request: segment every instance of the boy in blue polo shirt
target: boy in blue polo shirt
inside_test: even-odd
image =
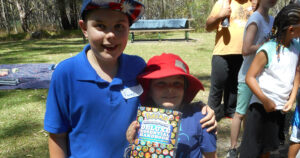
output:
[[[85,37],[89,40],[89,44],[77,55],[60,63],[53,74],[48,96],[44,124],[44,129],[50,133],[49,142],[49,147],[50,157],[86,157],[90,158],[97,157],[121,157],[127,144],[125,137],[126,130],[129,124],[135,117],[137,108],[139,104],[138,96],[142,93],[142,89],[136,81],[136,76],[142,71],[145,66],[144,60],[140,57],[127,55],[122,53],[126,46],[129,32],[129,26],[141,17],[144,11],[144,7],[140,2],[129,0],[83,0],[81,13],[82,19],[79,23]]]
[[[49,147],[50,157],[84,157],[91,158],[95,157],[116,158],[122,157],[124,150],[128,144],[126,140],[126,130],[129,125],[135,118],[139,100],[138,96],[142,93],[142,89],[136,80],[136,76],[145,68],[145,63],[143,59],[137,56],[122,54],[125,48],[128,40],[129,29],[130,25],[139,19],[143,14],[144,10],[144,6],[136,0],[83,0],[81,12],[81,19],[79,24],[84,36],[88,39],[89,43],[79,54],[64,61],[59,64],[53,74],[48,94],[44,124],[44,129],[49,132]],[[208,108],[208,112],[210,116],[201,121],[211,124],[215,123],[213,113]]]

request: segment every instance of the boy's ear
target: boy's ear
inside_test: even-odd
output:
[[[83,20],[79,20],[79,22],[78,23],[81,29],[81,30],[86,38],[88,38],[87,29],[87,25]]]
[[[292,33],[294,32],[295,28],[292,24],[291,26],[289,26],[287,30]]]

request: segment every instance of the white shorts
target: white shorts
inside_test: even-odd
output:
[[[292,128],[292,132],[290,137],[290,141],[294,142],[295,143],[300,143],[300,130],[297,126],[293,126]]]

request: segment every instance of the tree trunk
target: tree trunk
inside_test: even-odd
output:
[[[71,30],[72,28],[72,27],[67,16],[66,9],[65,0],[56,0],[57,7],[60,15],[61,21],[62,26],[64,30]]]
[[[3,0],[1,0],[1,4],[2,12],[1,14],[4,21],[4,24],[7,34],[11,33],[10,32],[10,24],[6,17],[5,9]]]
[[[15,17],[12,12],[11,18],[12,16],[12,20],[14,24],[13,26],[14,26],[15,33],[18,33],[17,24],[17,20],[16,22]],[[13,9],[12,5],[13,4],[9,3],[10,11],[14,10]]]
[[[18,11],[21,24],[21,26],[24,32],[28,32],[29,30],[29,29],[26,22],[26,15],[24,7],[22,7],[18,1],[19,0],[15,0],[15,1]]]
[[[75,0],[69,0],[70,8],[70,14],[71,24],[73,29],[78,29],[78,18],[79,20],[78,15],[77,8],[77,4]]]

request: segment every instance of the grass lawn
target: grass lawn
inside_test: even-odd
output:
[[[48,157],[48,151],[47,144],[48,134],[43,129],[43,120],[45,109],[45,104],[48,90],[44,89],[37,90],[0,90],[0,157],[23,157]],[[196,40],[188,42],[184,41],[176,42],[165,41],[161,42],[142,42],[128,43],[125,53],[138,55],[142,57],[147,61],[150,57],[166,52],[171,52],[180,55],[187,63],[190,67],[191,73],[199,78],[203,82],[206,91],[198,93],[196,100],[202,100],[207,103],[208,92],[210,85],[210,69],[211,54],[214,44],[214,33],[191,33],[189,37]],[[71,39],[57,39],[31,40],[7,42],[0,42],[0,64],[6,64],[29,63],[57,63],[76,54],[81,51],[84,45],[81,38],[73,38]],[[161,37],[176,37],[184,38],[183,32],[165,35]]]

